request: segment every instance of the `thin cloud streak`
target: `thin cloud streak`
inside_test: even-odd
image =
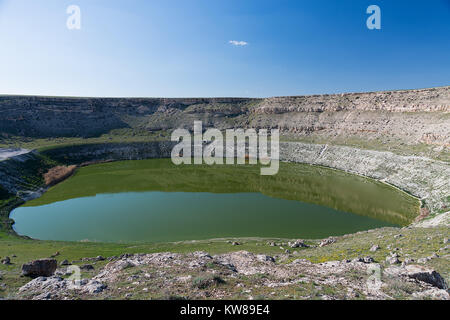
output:
[[[248,44],[248,42],[244,41],[242,41],[230,40],[229,43],[230,44],[234,46],[247,46]]]

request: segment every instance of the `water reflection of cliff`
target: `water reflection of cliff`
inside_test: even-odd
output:
[[[90,196],[103,193],[133,192],[141,191],[191,192],[229,193],[252,192],[260,192],[268,196],[290,200],[294,200],[326,206],[338,210],[365,216],[400,225],[407,225],[418,215],[419,205],[417,200],[398,190],[372,180],[329,169],[306,165],[282,163],[277,176],[259,176],[259,167],[253,166],[185,166],[174,166],[168,159],[160,160],[126,161],[96,165],[84,168],[73,177],[51,189],[40,198],[29,202],[27,206],[36,206],[69,199]]]

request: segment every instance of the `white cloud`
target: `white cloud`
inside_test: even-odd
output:
[[[244,41],[242,41],[230,40],[229,43],[230,44],[234,46],[244,46],[248,45],[248,43]]]

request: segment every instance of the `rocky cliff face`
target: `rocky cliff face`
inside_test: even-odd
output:
[[[431,151],[448,153],[448,149],[450,145],[450,127],[449,123],[450,101],[450,86],[441,88],[384,92],[334,95],[325,95],[301,97],[283,97],[266,99],[259,103],[253,110],[251,126],[270,127],[278,126],[284,133],[293,137],[308,137],[313,142],[323,142],[344,145],[354,145],[368,149],[375,148],[385,150],[405,149],[399,145],[414,146],[420,146]]]
[[[185,112],[185,114],[201,113],[205,115],[212,114],[216,117],[235,116],[246,112],[245,105],[253,101],[250,99],[227,98],[193,99],[121,98],[81,98],[59,97],[13,96],[0,96],[0,134],[25,136],[30,137],[88,137],[97,136],[115,129],[126,128],[146,128],[146,124],[150,123],[148,129],[153,130],[172,127],[171,119],[176,120],[177,112]],[[151,124],[153,116],[160,124]]]
[[[415,156],[402,156],[389,152],[384,152],[369,150],[364,150],[342,146],[333,146],[292,142],[280,143],[280,153],[282,161],[290,161],[325,166],[373,178],[397,187],[408,192],[422,200],[427,208],[432,212],[447,211],[450,204],[448,182],[450,178],[450,167],[448,163]]]
[[[298,112],[311,112],[362,111],[406,112],[433,112],[437,111],[450,112],[450,87],[435,88],[414,90],[405,90],[378,92],[362,93],[353,93],[289,97],[276,97],[264,99],[255,110],[255,113],[275,113]]]
[[[288,97],[278,97],[263,99],[227,98],[160,99],[154,98],[85,98],[4,96],[0,96],[0,136],[51,137],[92,137],[107,133],[115,129],[127,129],[147,132],[180,128],[192,129],[194,120],[202,120],[205,127],[215,127],[221,129],[240,127],[267,128],[279,128],[284,135],[291,139],[300,139],[304,141],[356,146],[368,149],[409,149],[400,146],[419,146],[416,150],[430,152],[447,153],[450,146],[450,128],[448,124],[450,112],[450,87],[427,89],[366,93]]]

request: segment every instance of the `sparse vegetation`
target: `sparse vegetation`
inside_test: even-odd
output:
[[[211,286],[216,286],[225,283],[225,281],[220,277],[216,275],[211,274],[207,274],[205,275],[199,276],[193,279],[192,284],[195,287],[199,289],[205,289]]]

